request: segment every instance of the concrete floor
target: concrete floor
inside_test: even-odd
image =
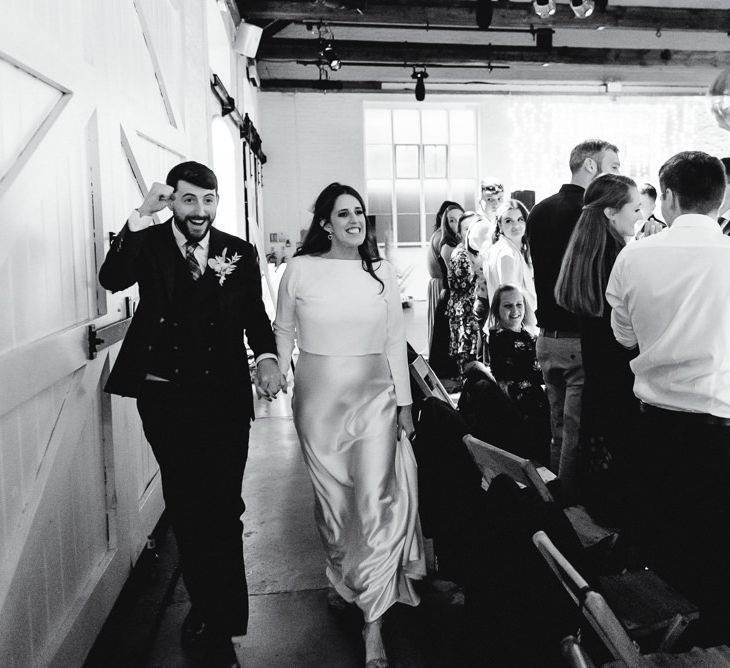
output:
[[[314,524],[312,488],[300,452],[291,417],[290,395],[281,395],[274,403],[259,402],[250,440],[250,453],[243,485],[243,495],[247,508],[244,518],[244,541],[250,597],[250,618],[249,631],[239,650],[239,658],[245,668],[354,668],[363,665],[363,645],[360,634],[362,619],[357,611],[335,614],[326,605],[327,586],[322,549]],[[461,666],[463,599],[455,585],[429,577],[420,586],[424,602],[417,608],[395,605],[386,615],[384,629],[386,644],[393,668]],[[145,665],[149,668],[182,668],[193,665],[179,647],[179,628],[190,606],[182,581],[178,581],[173,595],[165,610]],[[420,352],[426,347],[425,302],[416,302],[412,308],[405,310],[409,342]]]

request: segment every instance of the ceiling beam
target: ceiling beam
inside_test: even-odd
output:
[[[442,65],[487,66],[491,63],[556,63],[582,65],[661,67],[730,67],[730,52],[644,49],[555,47],[548,49],[533,47],[490,45],[399,43],[360,41],[337,41],[334,46],[343,64],[341,75],[345,75],[348,62],[376,65],[381,64],[399,64],[408,65],[433,63]],[[261,44],[258,54],[259,61],[295,61],[316,58],[317,44],[315,39],[289,39],[279,38]]]
[[[320,4],[314,6],[312,1],[256,0],[238,0],[241,13],[247,21],[280,19],[289,21],[310,22],[324,21],[334,25],[338,22],[363,25],[378,24],[444,27],[476,27],[475,2],[436,0],[421,2],[414,0],[398,0],[391,2],[364,0],[347,4],[361,8],[362,13],[349,9],[331,9]],[[625,29],[697,31],[730,33],[730,10],[701,9],[612,5],[610,1],[604,13],[597,11],[588,19],[576,19],[568,4],[559,4],[555,15],[543,21],[536,16],[530,3],[513,3],[506,0],[496,0],[494,4],[492,27],[523,28],[532,24],[538,27],[595,29],[599,26]]]

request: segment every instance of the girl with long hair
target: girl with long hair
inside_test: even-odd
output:
[[[536,357],[536,338],[525,327],[526,301],[520,287],[513,284],[503,284],[496,289],[492,297],[489,315],[489,355],[491,371],[502,389],[508,395],[523,418],[523,423],[515,426],[515,430],[523,429],[525,442],[523,454],[546,465],[549,460],[550,427],[548,399],[543,388],[543,376]]]
[[[297,254],[288,264],[280,285],[274,329],[280,368],[284,374],[288,373],[295,337],[300,351],[295,373],[293,403],[294,423],[315,493],[315,518],[326,555],[326,574],[332,588],[327,600],[334,608],[352,602],[362,610],[365,622],[363,633],[367,668],[385,668],[388,664],[380,628],[383,615],[395,602],[417,605],[419,600],[412,581],[425,575],[424,553],[418,516],[415,460],[406,437],[398,441],[399,433],[410,437],[414,433],[405,333],[399,288],[393,267],[379,256],[372,222],[368,221],[363,198],[350,186],[332,183],[316,199],[311,225]]]
[[[484,265],[489,301],[493,300],[494,293],[500,285],[507,284],[517,285],[524,295],[526,311],[525,316],[525,326],[531,333],[536,334],[536,319],[537,301],[532,263],[526,229],[528,210],[520,200],[509,199],[497,210],[497,226]]]
[[[633,393],[634,376],[628,364],[634,356],[615,340],[610,323],[611,309],[605,297],[606,286],[617,256],[625,244],[624,237],[632,235],[634,224],[641,215],[639,192],[634,181],[626,176],[609,173],[597,176],[589,185],[585,193],[583,210],[569,240],[555,288],[557,304],[579,316],[583,367],[585,377],[581,415],[581,430],[579,450],[583,463],[583,499],[595,514],[612,521],[620,521],[624,509],[620,506],[625,494],[626,456],[630,449],[630,440],[638,411],[638,405]]]

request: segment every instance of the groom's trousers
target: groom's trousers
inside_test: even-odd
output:
[[[209,625],[210,629],[222,635],[241,635],[246,633],[248,618],[248,593],[244,566],[241,516],[245,508],[241,495],[242,480],[248,452],[250,418],[238,402],[214,392],[194,390],[161,381],[145,381],[137,402],[146,437],[160,466],[164,499],[178,545],[184,582],[197,615]]]

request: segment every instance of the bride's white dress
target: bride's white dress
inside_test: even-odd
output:
[[[394,270],[386,260],[376,264],[376,271],[385,288],[363,269],[360,261],[323,258],[309,255],[290,259],[280,285],[274,328],[281,370],[288,372],[295,337],[300,351],[294,378],[294,422],[314,488],[316,521],[326,553],[326,576],[341,596],[361,608],[367,622],[379,618],[395,601],[417,606],[419,599],[411,581],[425,576],[424,554],[417,505],[416,464],[408,441],[396,439],[396,405],[411,404],[402,308]]]

